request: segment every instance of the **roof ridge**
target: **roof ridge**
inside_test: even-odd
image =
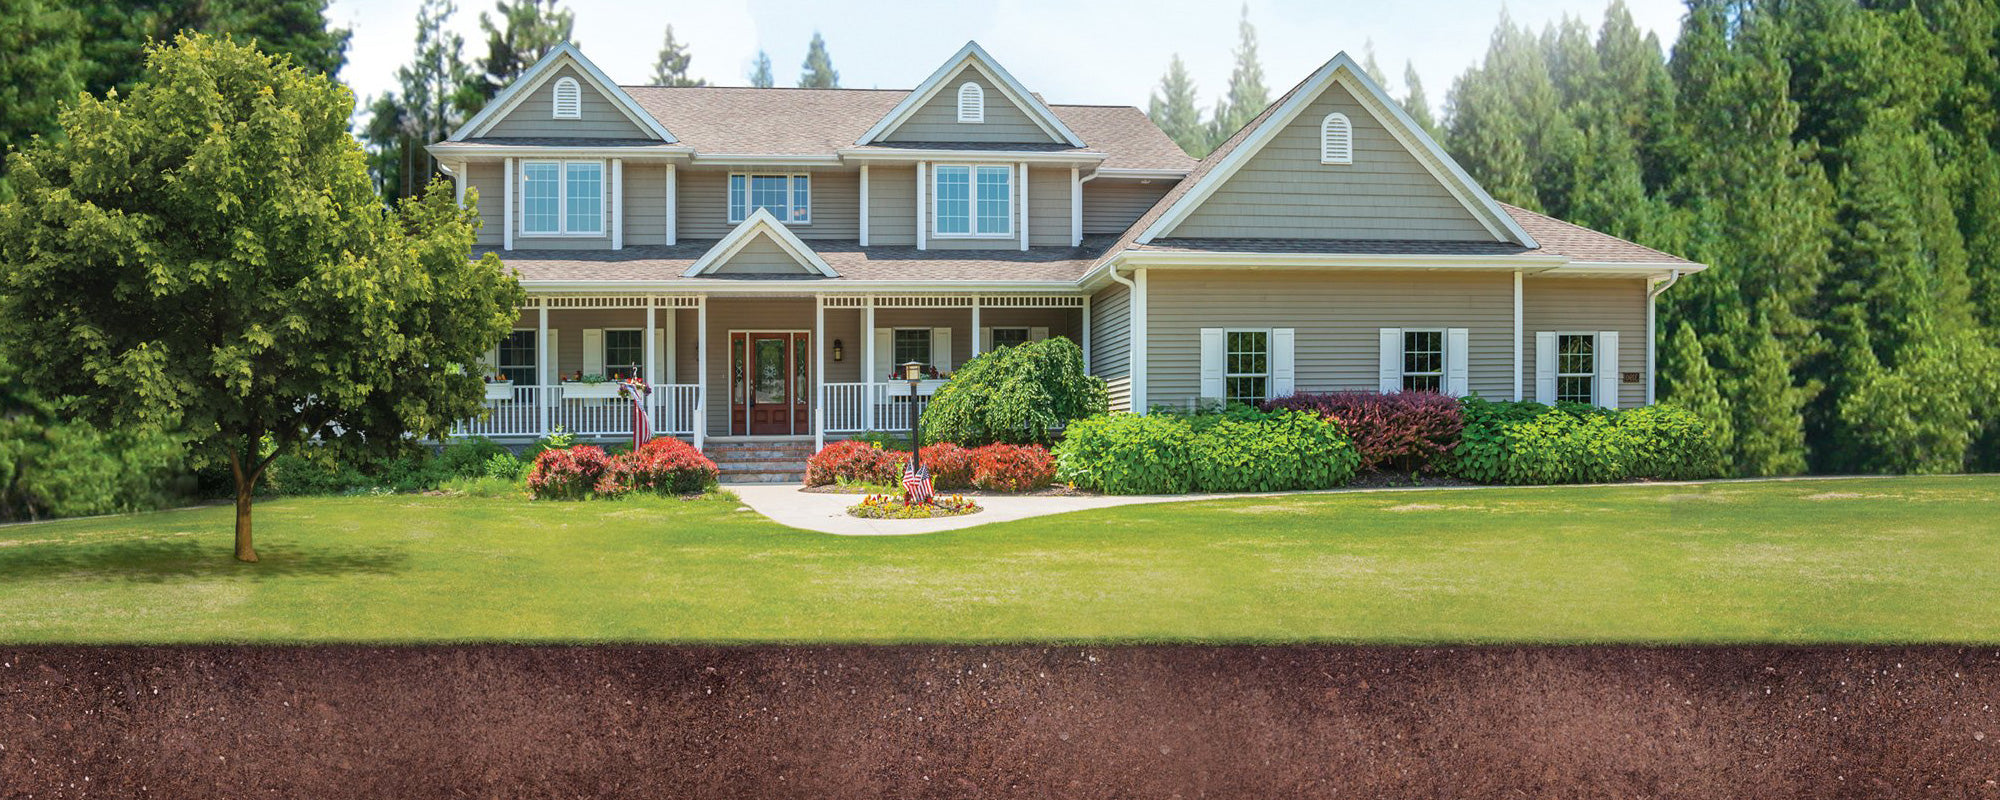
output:
[[[668,86],[656,84],[617,84],[619,88],[664,89],[678,90],[685,89],[721,89],[766,91],[770,90],[787,91],[834,92],[909,92],[909,89],[842,87],[821,88],[817,87],[770,87],[705,85],[701,86]]]

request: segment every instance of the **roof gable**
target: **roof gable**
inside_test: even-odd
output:
[[[1019,138],[989,139],[971,138],[997,135],[985,126],[992,124],[997,111],[1006,119],[1028,123],[1007,135],[1026,136],[1030,126],[1043,137],[1027,141],[1052,142],[1080,148],[1086,145],[1041,100],[1026,89],[975,42],[969,42],[854,142],[858,146],[887,141],[933,140],[934,133],[915,133],[930,127],[931,118],[953,121],[950,131],[963,134],[943,141],[1023,141]],[[982,85],[988,123],[955,123],[958,91],[968,79]],[[914,139],[897,136],[904,125],[912,125]],[[1007,114],[1009,106],[1019,117]],[[1014,130],[1014,123],[1004,126]]]
[[[1304,208],[1303,214],[1336,214],[1330,197],[1300,197],[1297,175],[1259,174],[1292,171],[1319,179],[1307,181],[1321,192],[1333,190],[1331,183],[1367,176],[1356,165],[1320,168],[1317,143],[1320,121],[1329,108],[1345,112],[1356,127],[1356,147],[1372,147],[1384,166],[1400,165],[1402,186],[1368,187],[1378,195],[1361,200],[1377,207],[1415,199],[1416,208],[1401,213],[1413,222],[1445,210],[1479,227],[1449,226],[1439,232],[1449,239],[1477,238],[1474,231],[1482,229],[1489,240],[1514,242],[1532,249],[1536,241],[1432,140],[1345,52],[1336,55],[1203,161],[1190,176],[1141,221],[1127,238],[1140,244],[1179,234],[1213,236],[1224,231],[1230,210],[1257,214],[1264,205],[1281,204]],[[1290,238],[1407,238],[1411,231],[1392,217],[1355,219],[1355,224],[1379,229],[1367,235],[1321,223]],[[1311,169],[1296,170],[1300,136],[1309,137]],[[1214,199],[1217,212],[1188,225]],[[1247,230],[1233,235],[1272,236],[1271,231]],[[1449,198],[1460,210],[1438,207],[1441,198]],[[1247,168],[1252,168],[1243,184],[1233,182]],[[1278,179],[1260,188],[1258,177]],[[1270,158],[1261,156],[1277,142]]]
[[[527,70],[454,133],[448,141],[494,136],[532,136],[565,135],[564,131],[575,130],[575,135],[620,138],[638,137],[672,143],[678,141],[663,125],[613,82],[572,44],[564,43],[550,52]],[[547,112],[550,96],[545,89],[564,77],[577,81],[583,97],[585,113],[581,119],[554,120]]]
[[[766,209],[759,208],[686,269],[682,276],[746,274],[782,275],[791,274],[819,277],[840,277],[837,272]]]

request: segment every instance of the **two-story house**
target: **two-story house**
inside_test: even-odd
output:
[[[1335,56],[1204,160],[1190,159],[1133,106],[1048,105],[976,44],[967,44],[913,90],[829,90],[618,86],[568,45],[544,58],[432,153],[476,198],[484,226],[478,244],[517,270],[530,298],[516,329],[491,356],[490,416],[466,427],[487,436],[535,436],[557,425],[584,435],[629,434],[629,415],[606,379],[636,374],[658,387],[650,401],[655,432],[692,438],[779,437],[816,441],[908,425],[907,383],[891,378],[899,363],[922,361],[938,375],[918,390],[928,393],[958,365],[992,348],[1059,335],[1082,344],[1090,370],[1108,380],[1116,409],[1140,411],[1212,401],[1258,401],[1299,391],[1418,390],[1632,407],[1653,399],[1653,306],[1658,293],[1703,266],[1493,200],[1345,54]]]

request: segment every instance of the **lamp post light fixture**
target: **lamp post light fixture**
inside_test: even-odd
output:
[[[920,454],[921,444],[919,438],[919,406],[918,385],[923,377],[923,363],[914,360],[901,365],[904,376],[909,385],[911,458],[912,469],[921,472]]]

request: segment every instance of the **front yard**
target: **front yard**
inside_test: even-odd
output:
[[[722,497],[561,503],[410,495],[272,500],[258,504],[259,566],[231,561],[228,507],[0,527],[0,642],[595,641],[812,642],[1177,641],[1514,642],[2000,642],[2000,475],[1573,488],[1497,488],[1259,498],[1123,507],[916,537],[843,538],[784,529]]]

